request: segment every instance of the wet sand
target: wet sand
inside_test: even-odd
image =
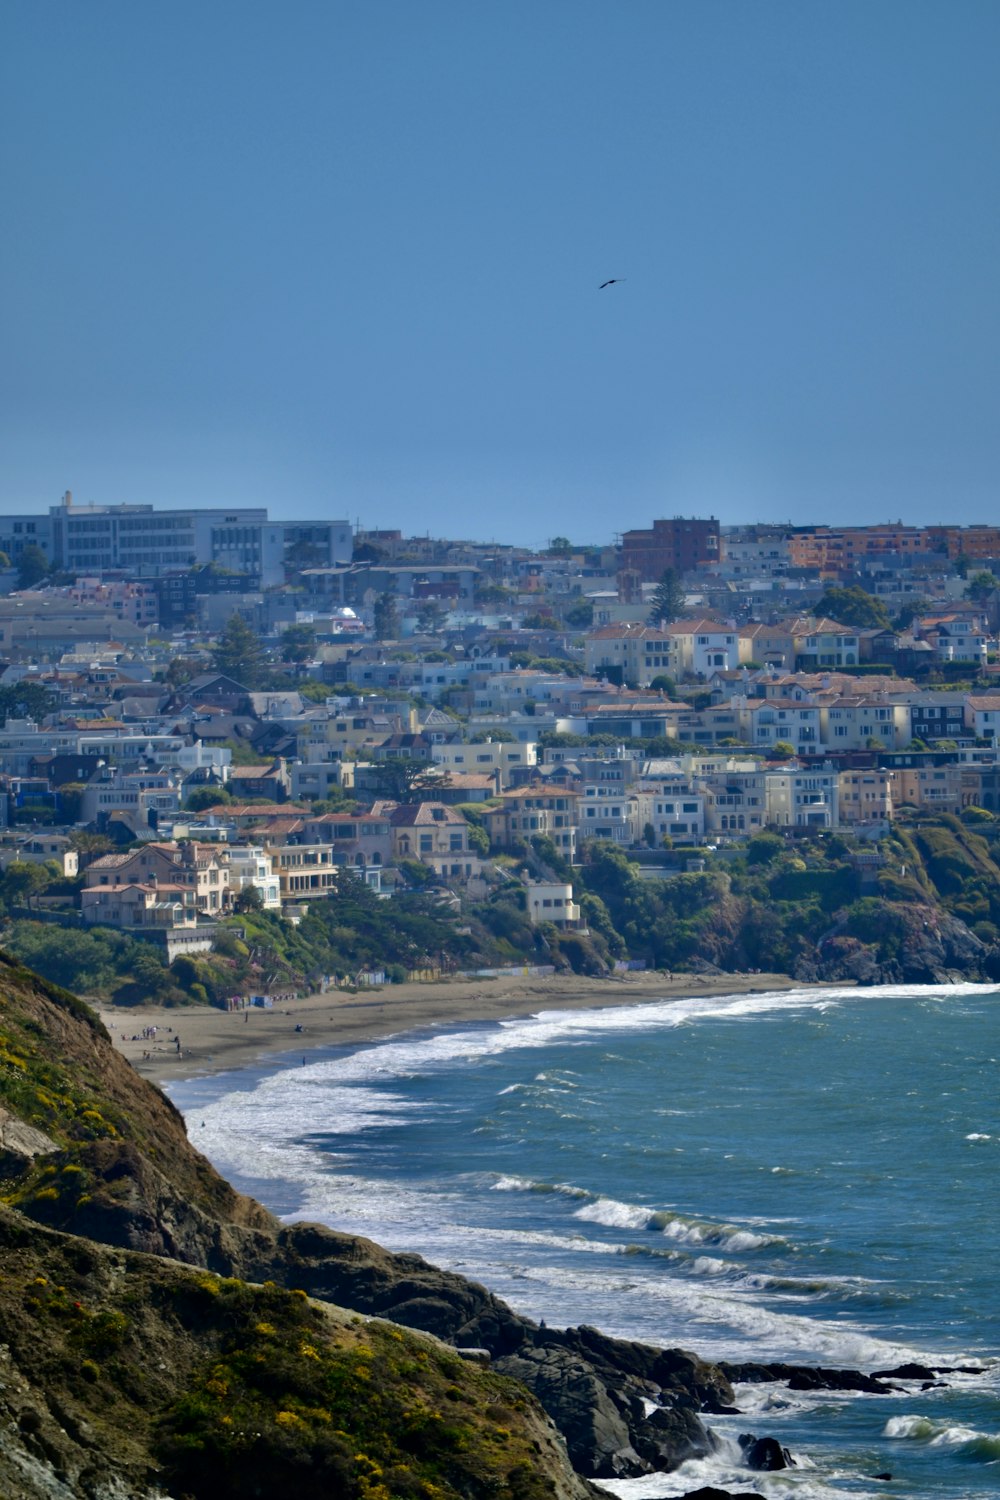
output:
[[[349,1046],[423,1028],[531,1015],[544,1010],[604,1008],[703,994],[733,994],[797,988],[797,983],[785,975],[755,974],[703,976],[644,973],[597,979],[566,975],[543,977],[510,976],[397,985],[354,993],[336,990],[274,1005],[274,1009],[227,1012],[203,1005],[169,1009],[155,1007],[121,1009],[98,1003],[97,1008],[116,1046],[141,1074],[159,1083],[255,1065],[269,1057],[326,1046]],[[156,1039],[142,1038],[144,1028],[157,1026]]]

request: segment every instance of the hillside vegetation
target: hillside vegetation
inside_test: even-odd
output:
[[[336,895],[313,902],[298,926],[271,912],[247,911],[220,922],[211,953],[179,957],[167,968],[151,946],[103,928],[80,930],[25,918],[9,922],[2,935],[8,950],[49,980],[78,992],[111,996],[117,1004],[226,1003],[232,995],[266,991],[307,993],[330,978],[349,985],[373,968],[400,982],[413,972],[469,970],[523,963],[552,964],[556,969],[600,976],[625,957],[677,972],[711,966],[727,971],[766,970],[803,978],[930,982],[955,976],[977,979],[1000,977],[1000,824],[990,814],[969,808],[964,820],[947,814],[900,822],[876,845],[854,844],[838,833],[791,838],[767,831],[730,850],[704,854],[704,870],[651,875],[609,840],[592,840],[581,849],[581,864],[570,869],[544,837],[523,851],[520,873],[573,880],[587,929],[575,932],[529,921],[522,881],[503,877],[485,901],[447,901],[433,883],[385,901],[349,875]]]

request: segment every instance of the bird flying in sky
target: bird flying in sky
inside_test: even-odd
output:
[[[627,278],[612,278],[600,284],[599,289],[603,289],[611,285],[617,284]]]

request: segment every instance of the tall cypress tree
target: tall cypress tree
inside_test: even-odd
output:
[[[647,622],[653,625],[670,623],[678,618],[684,607],[684,594],[676,569],[668,568],[664,572],[653,596],[652,603]]]

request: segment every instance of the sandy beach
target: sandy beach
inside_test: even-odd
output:
[[[159,1083],[242,1068],[283,1053],[358,1044],[417,1029],[528,1015],[544,1010],[598,1008],[627,1005],[705,993],[730,994],[796,988],[789,976],[769,974],[702,976],[647,973],[592,979],[568,974],[543,978],[515,976],[393,985],[374,991],[332,991],[264,1009],[229,1013],[206,1005],[169,1009],[153,1006],[124,1010],[101,1004],[95,1005],[116,1046],[141,1074]],[[156,1037],[142,1035],[150,1027],[156,1027]]]

